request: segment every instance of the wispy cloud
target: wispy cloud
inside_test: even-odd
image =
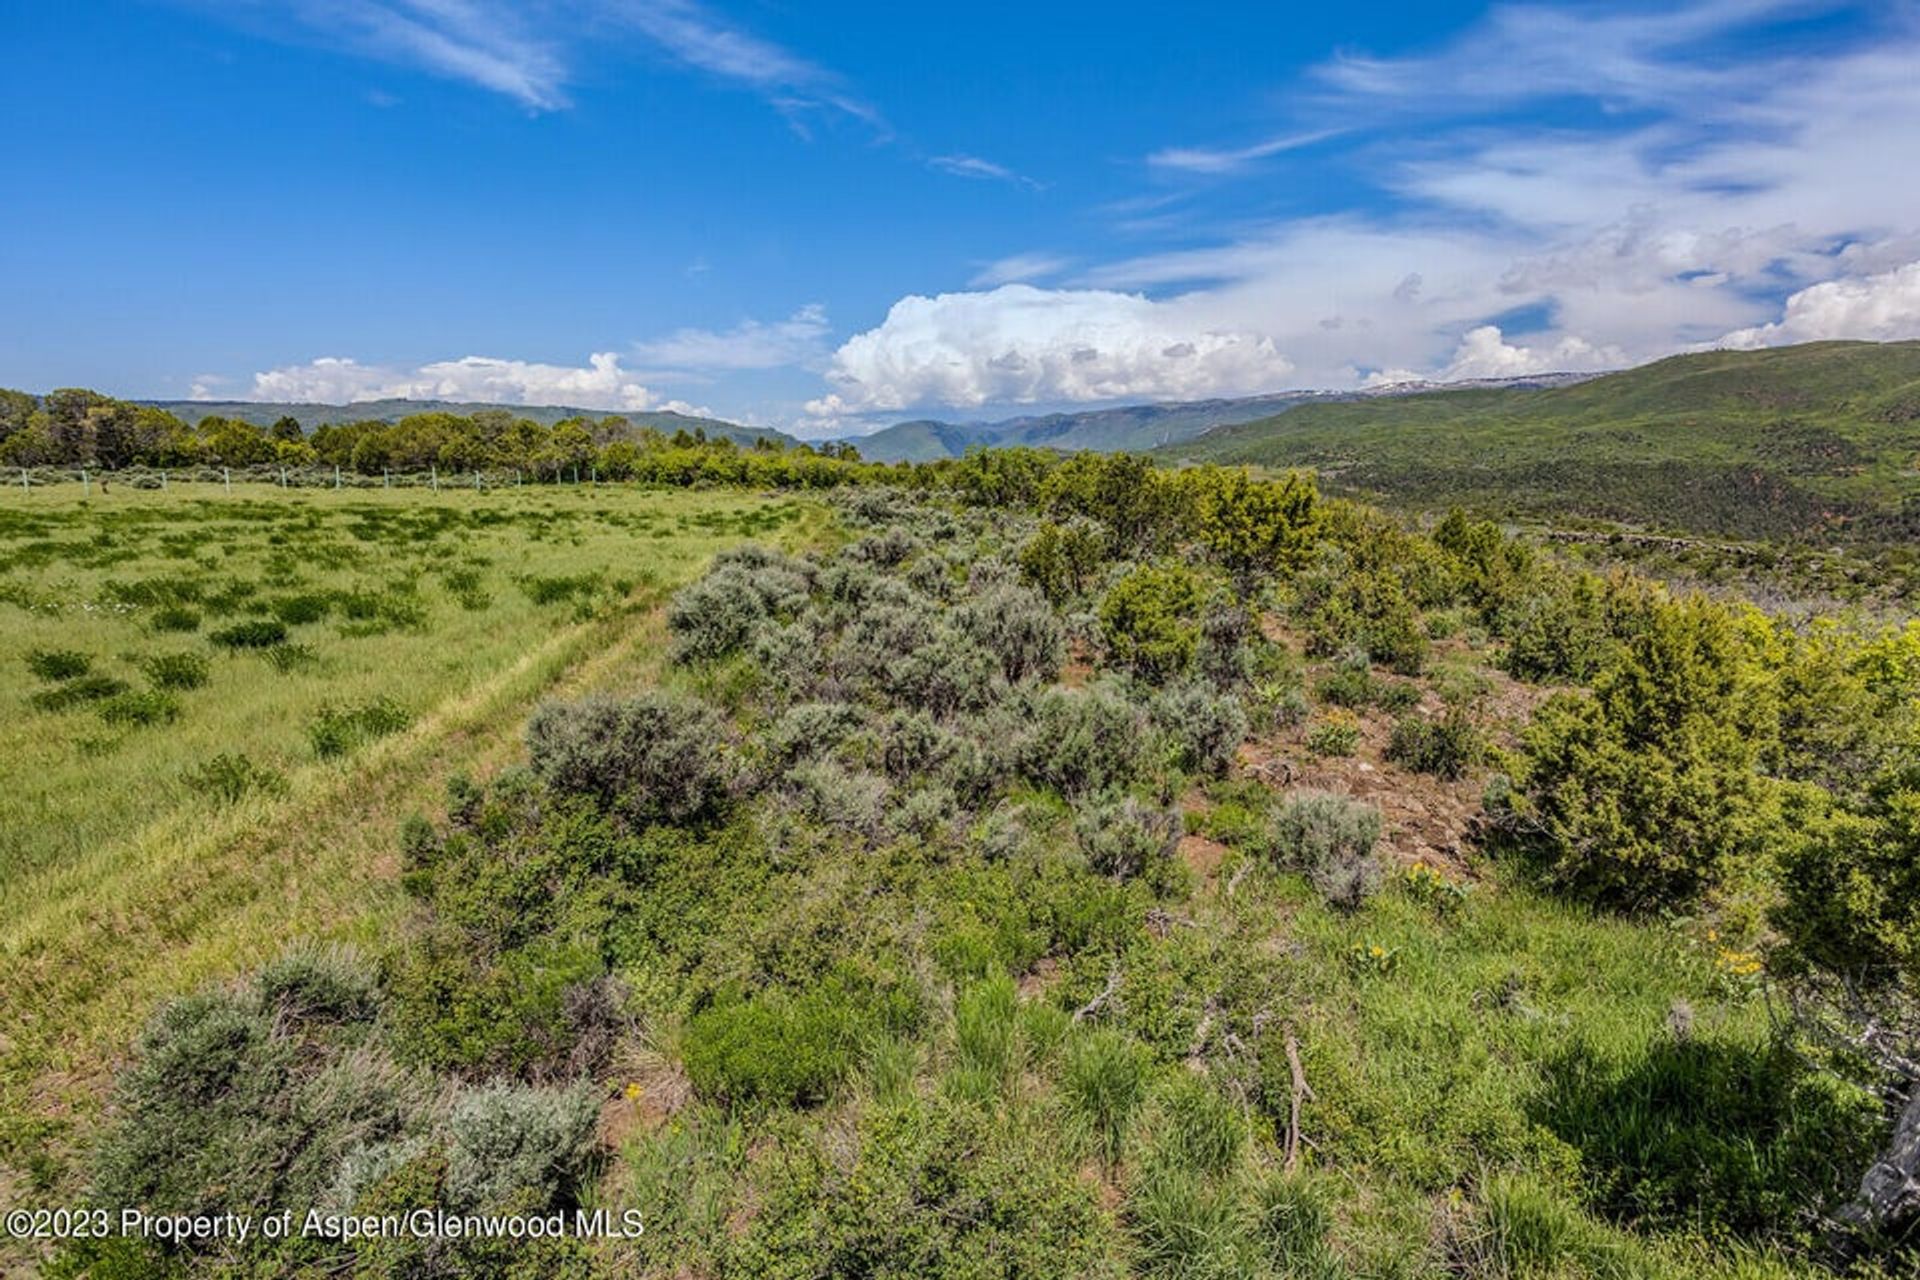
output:
[[[295,0],[294,15],[312,32],[363,54],[394,63],[414,65],[445,78],[464,81],[504,95],[537,112],[567,106],[565,64],[557,43],[532,32],[512,7],[475,0]]]
[[[1324,95],[1300,95],[1301,106],[1362,111],[1376,119],[1397,109],[1440,110],[1450,117],[1494,105],[1564,96],[1601,103],[1611,108],[1697,106],[1715,99],[1733,99],[1758,86],[1765,68],[1794,60],[1795,54],[1757,55],[1750,49],[1739,57],[1702,56],[1704,49],[1723,36],[1846,6],[1831,0],[1708,0],[1692,3],[1593,7],[1564,4],[1504,4],[1449,44],[1427,53],[1390,59],[1346,52],[1315,70],[1314,78]]]
[[[1171,147],[1154,152],[1146,160],[1154,168],[1204,174],[1220,174],[1237,172],[1248,168],[1263,159],[1308,147],[1341,135],[1345,129],[1329,128],[1279,135],[1254,144],[1237,148]]]
[[[822,112],[853,117],[884,133],[888,129],[879,111],[852,92],[841,76],[781,46],[722,20],[692,0],[617,0],[605,6],[610,16],[642,33],[670,57],[687,66],[758,93],[804,132],[804,117]]]
[[[969,287],[990,289],[1009,283],[1030,282],[1059,274],[1071,265],[1072,260],[1056,254],[1041,252],[1026,252],[1007,256],[984,265],[969,282]]]
[[[1004,182],[1037,190],[1042,184],[1003,165],[976,156],[964,154],[937,155],[928,160],[929,166],[939,171],[963,178]]]
[[[567,89],[579,51],[591,41],[598,47],[621,40],[654,48],[673,63],[758,95],[804,134],[811,119],[833,116],[856,119],[885,135],[888,129],[880,111],[859,97],[839,74],[719,16],[694,0],[554,0],[537,6],[501,0],[290,0],[280,7],[257,1],[221,5],[211,0],[179,0],[270,32],[318,39],[360,55],[418,69],[504,95],[534,112],[554,111],[571,104]]]

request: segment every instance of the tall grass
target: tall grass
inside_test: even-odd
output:
[[[102,1072],[156,999],[248,966],[295,934],[372,935],[394,904],[378,873],[392,842],[392,814],[431,803],[441,770],[513,753],[532,702],[560,676],[577,668],[610,676],[646,666],[645,628],[612,614],[580,628],[504,589],[477,611],[427,599],[427,628],[353,637],[302,629],[318,662],[282,675],[265,662],[209,647],[209,682],[180,696],[176,720],[130,730],[105,726],[77,703],[64,711],[29,708],[29,695],[49,687],[27,669],[28,651],[64,649],[85,655],[94,671],[118,671],[180,598],[222,594],[229,578],[263,575],[282,546],[297,546],[305,590],[350,590],[392,566],[395,578],[417,570],[422,554],[489,555],[499,566],[485,576],[643,567],[664,584],[689,578],[704,558],[739,537],[734,517],[767,504],[749,495],[543,489],[520,493],[294,492],[236,486],[233,500],[182,486],[89,503],[61,491],[38,492],[0,524],[0,702],[16,708],[0,722],[9,785],[0,789],[0,937],[16,980],[0,993],[0,1158],[50,1187],[69,1177],[61,1132],[98,1108]],[[304,730],[324,705],[358,706],[386,696],[422,712],[413,731],[336,760],[315,760]],[[729,517],[718,525],[630,524],[632,515],[710,511]],[[148,604],[115,601],[108,580],[169,582]],[[438,527],[436,539],[355,533],[370,515],[401,532]],[[819,527],[810,507],[779,502],[781,526]],[[105,533],[119,538],[118,559],[102,564],[86,550]],[[543,526],[572,528],[579,541],[558,545],[527,536]],[[127,682],[111,675],[100,700],[128,691]],[[205,768],[224,753],[246,767]],[[55,551],[15,556],[14,550],[37,544]]]

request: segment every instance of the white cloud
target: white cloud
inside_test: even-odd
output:
[[[1920,259],[1920,170],[1888,162],[1911,149],[1909,121],[1920,116],[1920,12],[1880,13],[1849,43],[1778,39],[1777,25],[1810,11],[1797,0],[1711,0],[1628,12],[1574,4],[1503,6],[1452,44],[1414,59],[1336,58],[1281,98],[1280,120],[1292,127],[1251,148],[1175,147],[1154,155],[1163,186],[1150,200],[1108,205],[1125,234],[1177,237],[1184,247],[1108,261],[1064,280],[1066,287],[1174,297],[1186,328],[1261,334],[1293,364],[1292,384],[1337,387],[1383,379],[1476,377],[1616,367],[1727,339],[1778,342],[1842,331],[1859,336],[1907,334],[1905,276],[1862,285]],[[1379,194],[1350,211],[1239,226],[1233,239],[1206,240],[1204,183],[1166,189],[1176,174],[1217,175],[1254,171],[1262,155],[1336,125],[1366,140],[1327,160]],[[1515,310],[1542,315],[1542,330],[1510,341],[1498,326]],[[1533,104],[1553,104],[1561,125],[1545,129]]]
[[[1586,372],[1620,367],[1630,362],[1626,353],[1615,347],[1600,347],[1572,334],[1546,345],[1528,346],[1507,343],[1499,327],[1489,324],[1468,331],[1441,376],[1446,381],[1480,378],[1504,378],[1552,372]]]
[[[651,392],[622,367],[615,353],[594,353],[585,367],[557,365],[475,356],[426,364],[410,370],[361,364],[350,358],[320,357],[305,364],[285,366],[254,375],[251,399],[330,403],[391,398],[476,401],[526,405],[564,405],[596,410],[637,411],[661,406]]]
[[[999,181],[1035,189],[1039,188],[1039,183],[1003,165],[975,156],[963,154],[933,156],[928,162],[930,167],[954,176],[979,180]]]
[[[1920,260],[1881,274],[1824,282],[1796,292],[1787,299],[1780,321],[1726,333],[1716,345],[1740,350],[1817,340],[1844,339],[1887,341],[1920,338]]]
[[[831,330],[824,306],[809,303],[784,320],[770,323],[749,319],[725,331],[684,328],[663,338],[635,345],[636,358],[647,364],[696,369],[765,369],[817,363],[826,355],[825,339]]]
[[[990,289],[1004,284],[1027,282],[1059,274],[1071,264],[1071,260],[1058,255],[1042,252],[1027,252],[1010,255],[986,264],[969,281],[969,288]]]
[[[877,110],[854,95],[838,75],[774,43],[723,21],[692,0],[601,0],[611,17],[640,31],[676,61],[756,92],[787,117],[797,130],[805,133],[804,116],[823,111],[851,116],[885,132],[885,123]]]
[[[566,87],[576,52],[590,41],[603,45],[612,37],[638,37],[674,62],[758,94],[805,134],[805,118],[822,114],[850,115],[885,133],[885,121],[832,71],[715,15],[695,0],[570,0],[557,4],[530,5],[504,0],[288,0],[285,11],[309,35],[363,56],[417,68],[501,94],[536,112],[568,107]],[[274,11],[263,6],[206,6],[244,23],[275,25]]]
[[[1149,155],[1146,162],[1154,168],[1202,174],[1223,174],[1241,171],[1266,158],[1307,147],[1340,135],[1345,130],[1329,128],[1279,135],[1251,145],[1237,148],[1183,147],[1164,148]]]
[[[835,354],[827,376],[835,392],[808,404],[808,413],[826,417],[936,405],[971,407],[993,402],[1020,404],[1138,398],[1188,398],[1225,392],[1249,393],[1274,389],[1292,367],[1267,337],[1251,330],[1229,331],[1207,325],[1179,301],[1155,302],[1142,296],[1102,290],[1046,290],[1011,283],[991,291],[908,297],[894,304],[882,325],[848,340]]]
[[[1446,111],[1561,95],[1597,99],[1613,107],[1693,105],[1704,96],[1725,97],[1750,81],[1751,69],[1759,62],[1785,60],[1686,56],[1729,32],[1805,15],[1807,0],[1696,0],[1692,3],[1603,7],[1544,4],[1503,4],[1493,8],[1484,21],[1441,49],[1428,54],[1388,59],[1346,53],[1318,69],[1316,78],[1331,90],[1333,105],[1367,104],[1382,112],[1397,106],[1422,111],[1436,104]]]
[[[556,44],[531,32],[512,6],[479,0],[297,0],[295,12],[310,28],[353,49],[387,61],[417,65],[439,76],[465,81],[507,96],[534,110],[553,110],[568,104],[563,89],[566,69]]]

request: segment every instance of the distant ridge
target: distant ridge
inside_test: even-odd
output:
[[[1164,460],[1313,468],[1328,488],[1405,507],[1438,509],[1457,504],[1493,512],[1615,521],[1668,531],[1750,538],[1839,538],[1907,543],[1920,534],[1920,342],[1832,341],[1752,351],[1713,351],[1672,356],[1637,368],[1545,386],[1451,386],[1380,398],[1297,405],[1283,413],[1220,428],[1155,450]]]
[[[612,416],[623,418],[636,428],[651,427],[669,435],[678,430],[703,430],[708,437],[724,436],[746,446],[764,438],[786,446],[795,443],[794,438],[772,429],[749,427],[714,418],[663,411],[611,411],[555,405],[542,406],[393,398],[340,404],[253,401],[139,400],[134,402],[163,409],[193,424],[212,415],[268,426],[283,417],[293,416],[308,433],[320,425],[372,420],[390,422],[415,414],[437,412],[466,416],[485,410],[499,410],[549,426],[566,418],[583,417],[596,420]]]
[[[988,423],[953,423],[928,419],[901,422],[852,441],[867,459],[884,462],[927,461],[956,456],[975,446],[1026,446],[1061,450],[1105,452],[1154,449],[1192,439],[1215,429],[1264,419],[1302,405],[1420,394],[1440,389],[1543,388],[1571,385],[1599,375],[1582,373],[1548,373],[1514,378],[1474,380],[1454,383],[1411,382],[1351,391],[1294,390],[1251,397],[1143,404],[1011,418]]]

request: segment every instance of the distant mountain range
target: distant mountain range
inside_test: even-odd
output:
[[[1595,376],[1590,374],[1552,373],[1525,377],[1446,384],[1411,382],[1358,391],[1295,390],[1252,397],[1138,405],[1020,417],[985,423],[957,423],[926,419],[901,422],[852,441],[866,459],[885,462],[934,460],[961,455],[974,446],[1025,446],[1070,451],[1144,451],[1192,439],[1218,428],[1270,418],[1298,406],[1420,394],[1437,389],[1541,388],[1570,385]]]
[[[295,418],[308,433],[320,425],[362,421],[394,422],[413,414],[439,412],[468,416],[483,410],[499,410],[549,426],[566,418],[581,417],[597,420],[610,416],[620,416],[636,428],[651,427],[669,435],[678,430],[703,430],[709,438],[724,436],[746,446],[765,438],[787,446],[795,439],[775,430],[743,426],[722,420],[667,411],[607,411],[565,406],[533,406],[435,400],[383,399],[338,405],[331,404],[253,401],[145,400],[136,402],[163,409],[191,423],[213,415],[268,426],[286,415]]]

